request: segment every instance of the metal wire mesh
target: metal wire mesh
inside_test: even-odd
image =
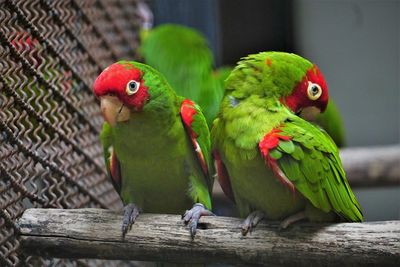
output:
[[[101,70],[114,61],[121,59],[134,59],[137,45],[140,20],[136,10],[138,0],[22,0],[18,1],[0,0],[0,182],[0,266],[33,265],[49,264],[55,266],[64,265],[65,261],[55,259],[47,262],[41,259],[30,257],[24,258],[16,252],[19,246],[16,222],[26,208],[33,207],[79,208],[86,207],[119,208],[121,204],[118,196],[106,177],[101,148],[98,137],[102,122],[98,104],[91,91],[91,85]],[[74,267],[77,262],[70,262]]]

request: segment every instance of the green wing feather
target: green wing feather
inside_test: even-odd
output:
[[[283,135],[292,137],[290,141],[281,140],[276,148],[271,151],[271,156],[277,160],[279,166],[288,179],[294,184],[296,189],[304,195],[316,207],[326,212],[334,211],[342,217],[350,221],[362,221],[363,219],[361,208],[354,195],[348,183],[338,154],[338,150],[334,142],[326,133],[326,132],[296,116],[290,116],[287,121],[279,127]]]
[[[211,158],[211,145],[210,134],[208,126],[204,115],[199,105],[194,103],[193,109],[196,111],[192,118],[193,119],[190,128],[196,136],[195,138],[200,148],[208,171],[206,175],[207,185],[211,191],[213,183],[212,174],[214,173],[213,166]]]

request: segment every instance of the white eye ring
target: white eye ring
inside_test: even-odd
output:
[[[322,90],[319,84],[313,83],[309,81],[308,83],[307,94],[309,99],[312,100],[317,100],[322,94]]]
[[[140,84],[140,83],[134,80],[130,80],[127,84],[126,87],[126,91],[127,95],[131,95],[135,94],[139,90]]]

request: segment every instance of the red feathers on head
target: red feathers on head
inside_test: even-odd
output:
[[[131,108],[135,108],[137,110],[141,110],[149,98],[148,88],[144,84],[143,74],[141,70],[128,63],[114,63],[105,69],[97,78],[94,83],[94,94],[98,97],[109,94],[117,96],[122,103],[127,106]],[[126,92],[126,87],[129,81],[133,80],[139,82],[140,84],[139,90],[133,95],[128,95]]]
[[[319,70],[315,64],[311,69],[308,70],[306,74],[303,78],[296,86],[291,95],[284,98],[284,101],[289,108],[294,112],[298,111],[302,108],[313,106],[319,108],[323,112],[326,108],[329,99],[328,90],[325,79],[322,74]],[[322,88],[322,93],[320,97],[316,100],[310,100],[307,95],[308,85],[309,81],[317,84]]]

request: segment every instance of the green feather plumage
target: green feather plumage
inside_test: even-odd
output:
[[[295,185],[298,190],[311,201],[312,204],[325,212],[334,211],[350,221],[362,221],[362,217],[361,208],[357,201],[348,184],[338,153],[337,147],[329,136],[317,127],[295,116],[291,116],[280,128],[285,135],[293,137],[293,141],[290,141],[293,145],[301,148],[305,154],[298,160],[294,158],[291,151],[286,150],[283,157],[287,157],[285,161],[278,161],[279,165],[287,176]],[[304,135],[308,136],[306,141],[311,148],[306,148],[303,141],[298,137]],[[281,141],[277,149],[282,148]]]
[[[214,123],[211,134],[214,149],[219,151],[228,171],[238,209],[242,216],[247,216],[252,210],[262,210],[269,219],[283,219],[305,209],[307,217],[313,221],[331,221],[335,219],[334,213],[349,221],[363,221],[361,209],[347,182],[338,153],[338,149],[326,132],[297,116],[280,103],[280,98],[291,93],[295,85],[301,80],[312,63],[296,55],[278,52],[264,52],[255,55],[251,55],[240,61],[226,81],[225,95],[222,101],[220,113]],[[283,136],[291,136],[291,141],[280,140],[278,146],[270,151],[270,156],[275,159],[285,175],[294,185],[298,192],[293,196],[289,189],[284,187],[265,162],[258,149],[259,142],[274,128],[279,128]],[[267,59],[273,63],[267,65]]]
[[[138,205],[143,212],[164,213],[180,213],[196,202],[204,204],[206,208],[211,209],[211,177],[203,174],[192,144],[181,119],[180,110],[181,104],[184,99],[176,94],[170,86],[163,75],[151,67],[140,63],[123,61],[118,62],[127,66],[131,64],[140,69],[144,74],[143,78],[150,94],[150,99],[144,106],[143,110],[139,112],[131,111],[129,121],[117,123],[116,127],[111,127],[105,122],[101,136],[107,167],[110,147],[114,150],[120,164],[122,177],[121,196],[125,204],[132,202]],[[197,137],[197,141],[203,152],[208,166],[211,166],[210,159],[210,143],[208,126],[199,108],[193,119],[193,130]]]

